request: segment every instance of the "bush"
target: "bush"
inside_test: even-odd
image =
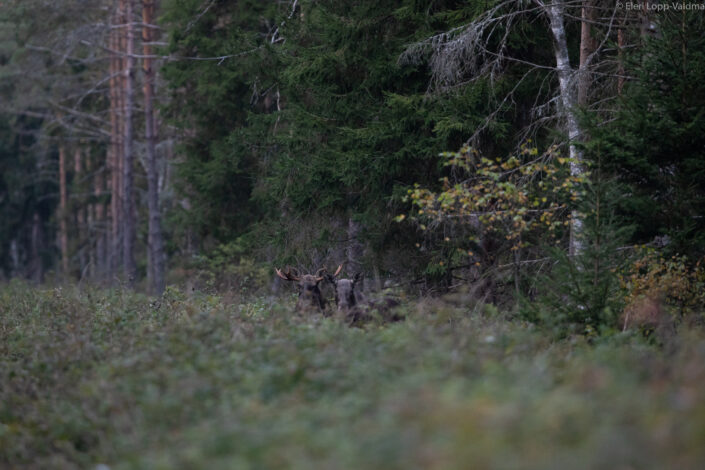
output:
[[[705,269],[702,264],[703,259],[693,264],[684,256],[675,256],[665,258],[653,248],[643,247],[634,262],[620,275],[620,284],[624,292],[625,308],[620,322],[623,329],[634,327],[652,329],[685,318],[700,317],[705,311]]]
[[[553,261],[550,273],[539,277],[536,284],[539,296],[536,302],[523,302],[522,312],[527,319],[552,328],[558,337],[574,334],[583,334],[591,336],[614,330],[617,326],[618,316],[624,306],[618,275],[628,261],[627,251],[622,249],[623,243],[628,237],[632,228],[622,226],[615,215],[614,207],[619,199],[617,189],[613,184],[598,180],[585,186],[586,194],[579,207],[582,228],[575,235],[581,247],[578,253],[571,255],[561,248],[548,248]]]
[[[663,468],[698,469],[705,460],[705,402],[698,391],[705,389],[705,337],[700,329],[683,333],[668,354],[643,342],[639,336],[620,335],[597,340],[592,347],[586,341],[556,342],[542,331],[524,323],[504,321],[501,315],[468,315],[467,309],[437,300],[407,303],[408,320],[390,325],[350,328],[332,318],[292,315],[293,301],[268,303],[256,298],[244,304],[229,303],[215,295],[196,292],[189,296],[172,287],[159,302],[121,290],[37,289],[15,282],[0,289],[0,468],[56,469],[93,468],[102,463],[114,469],[229,468],[355,469],[488,468]]]

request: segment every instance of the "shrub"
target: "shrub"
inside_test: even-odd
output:
[[[528,319],[552,328],[559,337],[571,334],[584,334],[591,336],[614,329],[617,325],[617,317],[623,306],[618,274],[628,261],[628,251],[621,248],[632,228],[622,226],[614,211],[614,206],[619,199],[617,188],[612,183],[598,180],[585,185],[586,195],[578,207],[583,227],[575,235],[580,243],[581,251],[572,256],[565,249],[549,248],[553,264],[549,273],[539,277],[536,286],[539,296],[535,302],[524,302],[522,312]]]
[[[686,256],[673,256],[665,259],[656,249],[643,247],[638,256],[619,276],[620,285],[624,292],[625,309],[620,320],[622,329],[637,327],[648,329],[655,328],[665,323],[702,313],[705,307],[705,269],[701,260],[691,264]]]

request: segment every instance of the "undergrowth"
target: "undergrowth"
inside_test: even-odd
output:
[[[511,321],[489,308],[483,312],[440,300],[409,301],[402,307],[408,318],[403,322],[351,328],[332,318],[294,314],[292,299],[255,298],[230,304],[218,296],[169,290],[159,301],[122,290],[36,288],[15,282],[0,287],[0,468],[44,469],[93,468],[102,463],[112,469],[223,468],[359,469],[606,468],[704,468],[705,455],[705,336],[699,331],[678,331],[668,344],[653,345],[635,333],[622,333],[588,343],[579,336],[560,341],[525,322]]]

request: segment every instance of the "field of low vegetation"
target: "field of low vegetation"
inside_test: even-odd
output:
[[[17,469],[192,469],[506,469],[700,469],[705,463],[705,335],[699,326],[678,325],[667,335],[644,335],[643,331],[557,338],[551,332],[489,307],[465,304],[459,297],[404,301],[398,310],[407,320],[388,324],[374,321],[352,328],[335,318],[292,313],[295,299],[262,297],[234,300],[196,292],[189,296],[172,287],[158,300],[120,289],[37,288],[15,281],[0,288],[0,468]]]

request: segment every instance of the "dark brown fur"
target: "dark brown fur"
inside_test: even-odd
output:
[[[336,309],[339,315],[343,316],[346,322],[352,325],[358,325],[380,317],[384,321],[398,321],[404,319],[396,314],[390,313],[390,310],[398,305],[397,301],[391,298],[386,298],[378,300],[370,300],[365,298],[359,290],[359,286],[362,280],[362,274],[358,273],[351,279],[336,279],[334,275],[326,275],[326,280],[333,285],[335,292]]]
[[[276,273],[281,279],[295,282],[299,293],[296,309],[299,311],[304,311],[312,308],[324,313],[326,306],[326,302],[322,295],[319,286],[320,282],[324,279],[323,275],[325,268],[320,268],[315,275],[308,274],[300,275],[296,269],[288,268],[286,272],[276,269]]]

